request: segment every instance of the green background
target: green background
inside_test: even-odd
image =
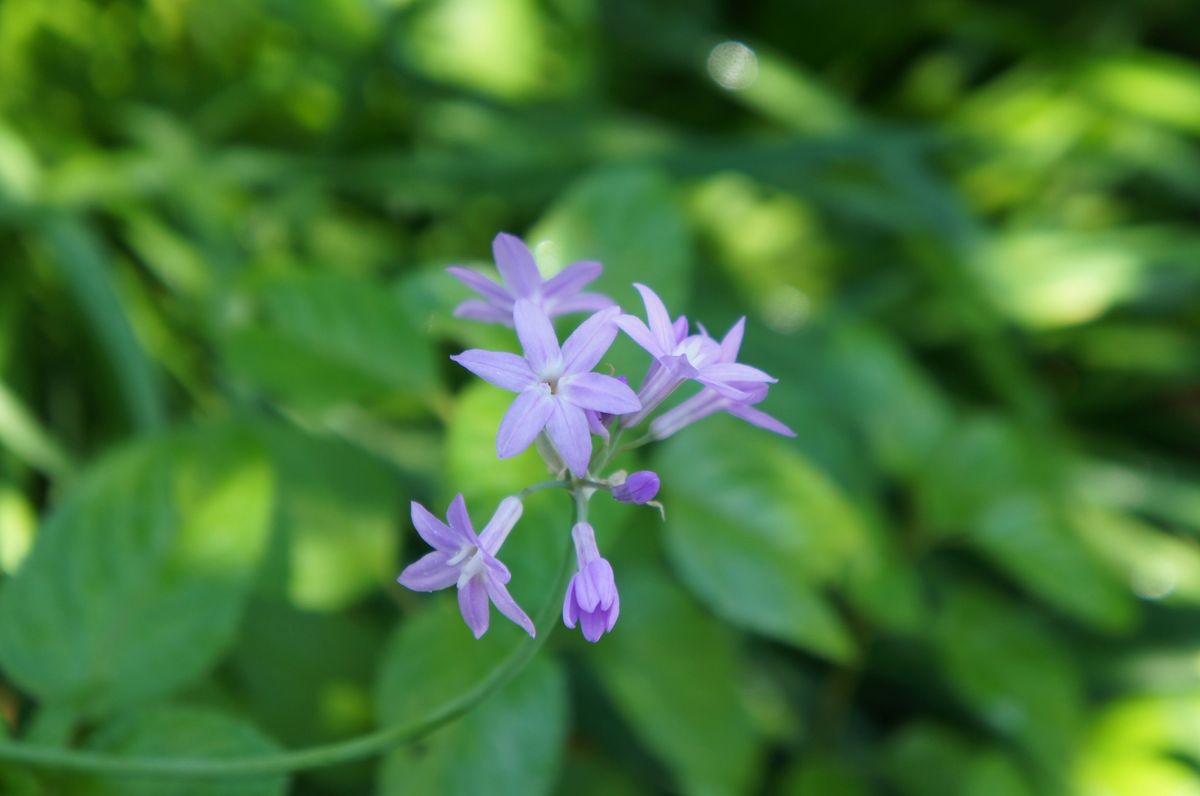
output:
[[[451,318],[467,291],[441,271],[448,263],[490,268],[490,238],[502,229],[526,238],[547,273],[581,257],[605,262],[600,288],[640,312],[631,281],[643,281],[716,334],[748,315],[743,358],[780,378],[764,406],[799,432],[789,441],[720,416],[621,464],[658,470],[666,513],[597,500],[592,519],[621,591],[621,622],[595,647],[561,628],[520,676],[465,717],[382,757],[289,776],[165,783],[0,764],[3,794],[330,794],[773,794],[815,796],[1187,796],[1200,793],[1200,402],[1200,10],[1185,0],[1094,2],[587,0],[1,0],[0,5],[0,736],[127,757],[236,757],[327,743],[421,716],[485,676],[522,636],[498,617],[483,642],[472,640],[449,594],[414,595],[393,580],[424,549],[407,519],[409,499],[441,511],[462,490],[480,527],[500,498],[546,476],[534,453],[497,463],[493,435],[509,398],[447,360],[463,347],[515,348],[511,331]],[[504,550],[516,598],[533,614],[547,601],[572,518],[562,494],[537,493]],[[623,338],[605,360],[638,379],[646,358]]]

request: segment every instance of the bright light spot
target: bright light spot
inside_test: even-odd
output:
[[[23,495],[18,491],[7,486],[0,488],[0,570],[11,575],[16,573],[32,545],[36,526],[36,518],[33,510]]]
[[[1168,596],[1178,584],[1179,574],[1175,565],[1172,561],[1164,558],[1155,558],[1142,563],[1135,567],[1131,575],[1131,588],[1136,595],[1146,600],[1157,600]]]
[[[564,266],[562,252],[558,244],[552,240],[543,240],[534,245],[532,249],[535,260],[544,278],[558,273]]]
[[[757,57],[753,50],[744,44],[734,41],[726,41],[715,46],[710,53],[707,62],[708,71],[713,80],[722,87],[729,90],[741,90],[750,87],[757,79],[759,70]]]
[[[812,302],[802,291],[790,285],[783,284],[776,287],[766,299],[763,308],[765,322],[775,331],[785,333],[796,331],[810,315]]]

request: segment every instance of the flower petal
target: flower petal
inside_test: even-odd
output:
[[[619,313],[619,308],[611,307],[594,314],[583,322],[567,339],[562,348],[563,374],[590,372],[609,349],[618,331],[613,321]]]
[[[603,271],[601,263],[594,261],[579,261],[569,265],[560,272],[546,281],[542,287],[542,294],[545,299],[549,299],[559,297],[564,298],[577,293],[585,286],[600,276]]]
[[[587,576],[591,581],[596,592],[600,609],[606,610],[611,606],[616,593],[614,574],[610,563],[605,558],[598,558],[590,563],[586,569]]]
[[[568,585],[563,606],[563,620],[566,627],[573,629],[576,625],[578,617],[578,610],[575,598],[574,588],[578,573],[572,577]]]
[[[499,458],[508,458],[525,450],[546,425],[554,408],[555,402],[549,393],[548,387],[539,384],[521,392],[513,402],[502,419],[498,430],[496,442],[497,454]]]
[[[460,610],[464,620],[477,640],[488,630],[490,617],[488,597],[488,593],[481,577],[472,577],[458,589],[458,598]]]
[[[590,565],[581,569],[575,576],[575,594],[576,600],[582,612],[588,613],[596,610],[600,602],[601,595],[594,580],[591,576],[591,569]]]
[[[580,616],[580,622],[584,638],[589,642],[596,643],[602,636],[607,628],[607,622],[603,611],[597,611],[596,612],[582,613]]]
[[[449,266],[446,271],[472,290],[488,299],[492,299],[500,303],[513,302],[513,297],[509,291],[489,278],[471,269],[459,266]]]
[[[411,504],[411,518],[414,526],[421,538],[433,548],[453,553],[457,551],[463,542],[458,534],[420,504],[414,501]]]
[[[671,349],[662,349],[653,334],[643,321],[633,315],[619,315],[612,321],[637,344],[656,358],[667,355]]]
[[[641,403],[632,389],[618,379],[598,373],[576,373],[560,378],[558,385],[558,395],[564,400],[583,409],[589,409],[615,415],[627,414],[641,410]]]
[[[607,617],[606,630],[611,631],[615,625],[620,613],[620,608],[619,593],[614,589],[612,605],[606,611]]]
[[[523,504],[521,500],[513,495],[502,500],[480,535],[481,546],[490,555],[495,556],[500,547],[523,513]]]
[[[532,296],[539,288],[542,282],[540,273],[532,254],[522,240],[508,233],[500,233],[493,239],[493,254],[497,267],[514,298],[524,298]]]
[[[452,501],[447,511],[447,517],[450,527],[456,532],[460,534],[462,539],[467,543],[474,544],[478,541],[465,504],[465,499],[462,493],[458,493]]]
[[[457,318],[462,318],[489,323],[499,323],[510,327],[513,325],[511,308],[503,309],[481,300],[474,299],[463,302],[454,308],[453,315]]]
[[[507,352],[496,352],[479,349],[470,349],[450,358],[471,372],[493,385],[518,393],[539,381],[525,359],[515,354]]]
[[[796,433],[792,429],[775,418],[751,406],[740,404],[733,404],[726,410],[731,414],[756,426],[787,437],[796,437]]]
[[[542,302],[549,316],[556,316],[579,312],[593,312],[617,305],[610,297],[602,294],[589,292],[582,292],[577,294],[546,299]]]
[[[720,343],[720,361],[730,363],[736,362],[740,349],[744,334],[745,322],[745,315],[734,324],[722,339]]]
[[[673,330],[677,344],[682,342],[688,335],[688,321],[686,316],[680,315],[675,321],[673,325]]]
[[[438,550],[427,554],[404,569],[397,580],[402,585],[411,590],[429,592],[445,588],[454,584],[459,576],[459,567],[446,565],[452,553]]]
[[[774,383],[778,380],[757,368],[736,362],[712,362],[703,366],[701,370],[701,376],[707,380],[726,382],[757,382]]]
[[[676,336],[675,329],[663,302],[651,288],[639,283],[634,283],[634,287],[638,290],[642,297],[646,309],[648,325],[660,347],[665,352],[671,351],[676,343]]]
[[[583,410],[563,400],[553,400],[553,410],[546,423],[546,431],[558,452],[572,473],[577,477],[585,477],[592,450],[591,438]]]
[[[533,302],[526,299],[516,301],[514,309],[514,321],[517,333],[524,350],[526,360],[535,373],[540,373],[549,367],[557,367],[561,359],[561,352],[553,327],[544,311]]]
[[[533,623],[528,616],[519,606],[512,597],[505,585],[485,576],[484,581],[486,589],[488,595],[501,613],[523,629],[532,637],[536,637],[536,631]]]

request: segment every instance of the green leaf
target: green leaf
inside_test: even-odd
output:
[[[668,509],[666,536],[668,554],[689,586],[719,614],[740,625],[835,659],[848,659],[853,653],[853,641],[820,589],[844,576],[857,557],[872,555],[861,517],[822,474],[810,466],[786,443],[748,429],[731,418],[712,418],[671,440],[656,460],[656,467],[667,486],[663,499]]]
[[[783,796],[869,796],[872,792],[854,768],[833,757],[806,756],[786,774],[779,792]]]
[[[237,379],[304,408],[321,408],[360,401],[393,402],[431,393],[436,383],[432,352],[422,332],[412,325],[399,299],[381,286],[336,273],[295,273],[262,282],[250,295],[260,314],[255,323],[244,317],[223,335],[222,348],[226,363]]]
[[[1136,607],[1128,590],[1094,554],[1072,526],[1056,482],[1057,470],[1048,458],[1054,451],[1045,440],[1035,440],[1000,418],[977,417],[962,425],[926,467],[918,492],[927,527],[939,533],[965,532],[965,541],[1028,591],[1073,618],[1103,630],[1122,630],[1133,622]]]
[[[523,453],[510,459],[499,460],[496,451],[496,435],[500,422],[515,396],[509,392],[476,380],[460,393],[453,410],[452,421],[448,424],[446,447],[446,483],[468,492],[468,497],[476,494],[495,502],[530,485],[551,478],[548,468],[533,446]]]
[[[276,517],[283,533],[288,561],[287,594],[297,607],[308,610],[339,611],[366,595],[379,592],[392,583],[397,572],[399,532],[396,516],[402,507],[395,473],[380,461],[343,442],[315,437],[283,426],[263,427],[280,486]]]
[[[282,751],[276,743],[243,719],[205,708],[163,705],[119,717],[102,726],[88,741],[87,749],[116,757],[181,758],[185,759],[210,758],[216,759],[249,757]],[[72,792],[84,796],[160,796],[167,791],[173,796],[283,796],[287,790],[287,777],[280,775],[226,779],[173,779],[168,783],[161,780],[109,775],[81,778],[72,785]]]
[[[162,696],[196,679],[217,661],[231,641],[269,533],[273,490],[270,470],[250,436],[233,427],[208,427],[151,439],[123,449],[95,465],[48,518],[26,563],[0,594],[0,662],[16,683],[40,700],[70,708],[86,716],[99,716],[118,706]]]
[[[1047,767],[1062,769],[1070,757],[1083,717],[1083,693],[1077,666],[1064,644],[1031,613],[1012,608],[1006,598],[979,588],[959,589],[950,594],[934,627],[934,642],[946,681],[970,709],[989,727],[1024,747]]]
[[[949,729],[926,723],[915,723],[907,726],[889,740],[884,757],[884,768],[888,777],[905,796],[958,796],[963,793],[975,796],[1032,796],[1033,792],[1024,775],[1012,760],[997,749],[970,742]]]
[[[648,282],[670,308],[677,308],[689,287],[692,253],[686,222],[673,188],[666,178],[655,170],[628,166],[595,172],[572,186],[530,233],[528,240],[532,245],[547,240],[549,247],[538,252],[541,266],[554,258],[559,269],[579,259],[600,260],[605,268],[603,276],[587,289],[605,293],[627,308],[641,308],[641,301],[631,283]]]
[[[567,682],[562,668],[544,655],[534,659],[520,675],[465,716],[431,734],[418,745],[403,746],[388,756],[383,763],[380,792],[385,796],[402,796],[420,793],[461,796],[489,793],[551,794],[559,775],[567,730]]]
[[[617,583],[621,593],[622,611],[618,626],[587,652],[587,659],[621,714],[651,752],[664,763],[676,779],[680,791],[701,796],[748,793],[756,778],[761,750],[746,709],[737,697],[739,674],[733,635],[728,628],[714,621],[659,572],[644,565],[621,562],[617,568]]]

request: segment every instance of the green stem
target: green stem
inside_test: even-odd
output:
[[[568,543],[560,575],[537,616],[538,635],[521,643],[487,676],[466,692],[448,701],[423,718],[396,724],[352,739],[302,750],[236,759],[201,759],[138,757],[117,757],[106,754],[0,740],[0,759],[38,766],[111,775],[131,775],[188,778],[215,777],[243,777],[284,773],[333,765],[379,754],[403,743],[417,739],[468,711],[514,678],[543,645],[555,626],[574,560],[572,548]]]
[[[547,480],[527,487],[518,492],[517,497],[522,500],[530,494],[543,490],[557,488],[570,488],[570,482],[559,480]]]

